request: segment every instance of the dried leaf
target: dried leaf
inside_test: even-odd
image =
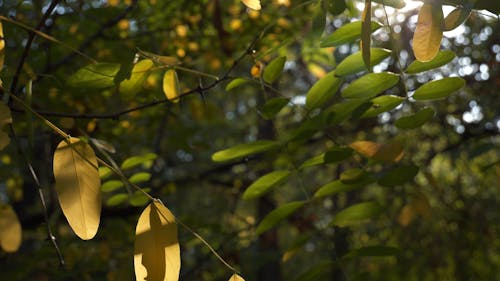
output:
[[[2,249],[6,252],[13,252],[17,251],[21,244],[22,232],[21,226],[17,216],[12,207],[8,205],[3,205],[5,206],[0,206],[0,245]]]
[[[142,213],[139,218],[136,228],[134,263],[136,279],[138,281],[177,281],[179,277],[180,267],[180,249],[177,236],[177,228],[174,215],[160,201],[154,201],[147,206]]]
[[[53,168],[55,180],[55,186],[61,208],[75,234],[85,241],[94,237],[99,226],[101,207],[100,179],[98,170],[97,159],[91,146],[77,138],[71,138],[68,140],[64,140],[60,142],[54,154],[53,164]]]
[[[429,3],[425,3],[422,7],[419,13],[417,25],[413,39],[413,49],[416,59],[423,62],[430,61],[435,57],[439,50],[442,37],[442,30],[443,14],[441,6]]]

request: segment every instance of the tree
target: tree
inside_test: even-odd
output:
[[[498,5],[492,1],[341,1],[196,1],[53,1],[5,1],[1,11],[2,101],[0,105],[0,193],[1,197],[0,236],[2,275],[11,280],[132,280],[135,273],[137,280],[242,280],[436,280],[495,280],[500,269],[498,213],[500,168],[498,150],[498,62],[500,58]],[[417,3],[417,9],[404,8]]]

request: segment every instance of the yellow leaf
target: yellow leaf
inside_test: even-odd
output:
[[[371,158],[375,160],[386,162],[397,162],[401,160],[404,154],[403,147],[398,141],[394,141],[387,144],[380,144],[369,141],[357,141],[350,144],[349,146],[356,151],[362,155],[366,157]]]
[[[413,49],[416,59],[423,62],[430,61],[435,57],[439,50],[442,37],[442,30],[443,14],[441,6],[439,5],[429,3],[425,3],[419,12],[417,25],[413,39]]]
[[[260,10],[261,8],[260,0],[241,0],[244,5],[251,9],[256,10]]]
[[[61,208],[75,234],[85,241],[94,237],[99,226],[101,207],[100,180],[97,163],[97,159],[93,150],[88,144],[77,138],[70,138],[68,142],[64,140],[60,142],[54,154],[53,166],[55,181],[55,186]]]
[[[404,227],[408,226],[415,217],[415,211],[413,207],[414,206],[407,204],[409,205],[405,205],[401,210],[398,217],[398,223]]]
[[[236,274],[234,274],[230,277],[229,281],[245,281],[242,277],[235,273]]]
[[[143,87],[143,85],[147,78],[151,69],[154,67],[153,61],[149,59],[144,59],[136,63],[133,67],[130,78],[122,81],[119,86],[120,93],[122,93],[128,96],[132,96],[139,92]]]
[[[13,252],[17,251],[21,244],[22,231],[20,223],[17,216],[12,207],[8,205],[3,205],[5,206],[0,206],[0,245],[2,249],[6,252]]]
[[[135,248],[134,261],[135,273],[137,281],[177,281],[179,277],[180,267],[180,249],[177,237],[177,228],[174,215],[159,201],[152,201],[144,210],[140,216],[136,228]]]
[[[176,71],[173,69],[168,69],[165,73],[163,79],[163,90],[165,95],[167,99],[173,102],[179,102],[180,88],[178,77]]]
[[[371,23],[371,0],[365,0],[365,7],[362,16],[362,22],[361,39],[360,43],[362,52],[362,56],[364,63],[368,70],[371,70],[370,59],[371,34],[372,30]]]
[[[0,23],[0,52],[2,52],[4,50],[5,46],[4,35],[3,30],[3,26],[1,20]]]
[[[12,123],[12,119],[10,110],[4,103],[0,102],[0,151],[8,145],[10,141],[10,139],[8,135],[4,130],[4,126],[8,124]]]

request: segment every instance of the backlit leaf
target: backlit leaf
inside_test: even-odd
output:
[[[137,207],[146,205],[150,200],[150,199],[147,195],[142,192],[138,190],[137,190],[128,198],[129,200],[130,205]],[[141,189],[145,192],[149,192],[151,190],[148,188],[143,188],[145,189]]]
[[[367,99],[373,97],[397,84],[399,80],[399,75],[393,73],[387,72],[380,73],[370,73],[365,75],[354,81],[345,88],[342,92],[342,96],[345,98],[362,98]]]
[[[131,176],[129,179],[130,182],[135,184],[137,183],[146,182],[150,180],[151,176],[151,174],[146,172],[140,172]]]
[[[173,214],[160,202],[155,200],[147,206],[141,214],[138,221],[136,228],[134,262],[135,273],[137,281],[177,281],[179,278],[179,274],[181,262],[180,257],[180,249],[177,236],[177,226]]]
[[[18,218],[15,212],[10,205],[0,205],[0,245],[2,249],[6,252],[16,252],[19,248],[21,244],[22,238],[22,231],[20,223]]]
[[[97,63],[95,64],[91,64],[81,68],[69,77],[66,82],[69,87],[87,89],[98,89],[110,87],[114,86],[114,80],[115,76],[120,69],[120,64],[112,63]]]
[[[416,100],[433,100],[442,99],[447,97],[451,94],[464,87],[465,85],[465,80],[461,78],[457,77],[449,77],[438,80],[435,80],[427,83],[419,87],[414,93],[412,97]]]
[[[410,74],[414,74],[425,71],[437,68],[446,64],[451,61],[455,58],[455,53],[449,50],[445,50],[443,51],[439,51],[435,57],[431,60],[426,62],[423,62],[416,60],[411,63],[405,71],[406,73]]]
[[[413,179],[417,175],[419,168],[411,163],[410,165],[404,165],[398,166],[394,168],[382,176],[378,181],[379,185],[390,187],[401,185]]]
[[[456,8],[445,17],[444,22],[444,26],[443,30],[446,31],[450,31],[456,28],[464,22],[468,18],[471,13],[472,10],[469,5],[465,5],[465,6],[458,7]]]
[[[315,192],[314,197],[315,198],[319,198],[334,195],[340,193],[358,189],[363,187],[373,182],[375,180],[371,177],[365,177],[364,179],[355,183],[349,184],[351,183],[345,183],[340,180],[333,181],[327,184],[322,186]]]
[[[345,24],[336,30],[331,34],[322,39],[320,43],[320,47],[327,47],[338,46],[343,44],[352,43],[361,36],[361,21],[356,21],[349,23]],[[383,26],[380,23],[372,21],[371,24],[371,33]]]
[[[278,57],[273,60],[264,68],[262,76],[263,80],[267,83],[272,83],[278,79],[278,78],[282,72],[286,61],[286,57],[282,56],[284,57]]]
[[[234,274],[230,277],[229,281],[245,281],[242,277],[235,273],[236,274]]]
[[[260,10],[261,8],[260,0],[241,0],[244,5],[251,9],[256,10]]]
[[[356,204],[346,208],[336,214],[334,218],[330,224],[341,227],[349,226],[358,224],[366,221],[381,214],[382,208],[378,203],[373,201],[368,201],[370,202],[365,202]]]
[[[121,165],[121,169],[124,170],[129,169],[142,164],[146,164],[151,161],[156,159],[157,155],[153,153],[149,153],[139,156],[134,156],[130,157],[123,161]]]
[[[417,25],[413,39],[413,48],[414,54],[417,60],[424,62],[432,60],[435,57],[439,50],[442,37],[442,28],[443,14],[441,6],[437,4],[424,3],[419,12]]]
[[[229,82],[224,90],[229,91],[240,86],[249,82],[250,82],[250,80],[243,78],[236,78]]]
[[[283,205],[275,209],[265,216],[258,226],[256,232],[258,235],[272,228],[277,224],[295,212],[303,206],[306,203],[302,201],[293,201],[295,202],[290,202]]]
[[[5,126],[13,122],[12,121],[11,112],[9,108],[4,103],[0,101],[0,151],[8,145],[10,141],[10,139],[8,135],[5,131]]]
[[[371,0],[365,0],[365,5],[362,16],[362,20],[361,41],[360,43],[363,60],[366,67],[371,72],[371,58],[370,60],[371,53],[370,49],[371,45],[371,32],[372,34],[371,25]]]
[[[60,142],[54,154],[53,167],[55,182],[55,187],[61,208],[71,227],[77,236],[85,240],[93,238],[97,231],[100,219],[101,205],[100,180],[96,155],[90,146],[86,143],[77,138],[71,138],[68,140],[64,140]]]
[[[357,141],[350,144],[349,146],[357,152],[366,157],[371,158],[375,160],[386,162],[398,162],[402,158],[404,154],[402,145],[398,141],[394,141],[386,144],[379,144],[369,141]]]
[[[101,186],[101,190],[104,192],[111,192],[120,188],[124,186],[124,184],[122,181],[118,180],[111,180],[104,182]]]
[[[405,98],[397,96],[389,95],[385,95],[383,96],[375,97],[369,101],[371,105],[371,106],[368,110],[363,113],[361,117],[363,118],[367,118],[374,117],[381,113],[389,111],[395,108],[401,104],[405,99]]]
[[[129,195],[125,193],[120,193],[112,196],[106,201],[106,205],[110,207],[113,207],[121,204],[127,201],[129,197]]]
[[[412,115],[402,117],[395,121],[395,126],[400,129],[412,129],[417,128],[421,126],[431,119],[432,119],[435,114],[435,111],[431,108],[427,107],[419,111]]]
[[[332,98],[338,90],[343,82],[343,78],[336,77],[334,71],[332,71],[319,80],[311,87],[306,96],[306,108],[312,109],[319,108]]]
[[[120,93],[124,94],[128,96],[132,96],[139,92],[143,87],[143,85],[149,75],[149,71],[153,68],[154,64],[152,60],[146,59],[138,62],[134,65],[132,70],[130,78],[123,80],[119,85]]]
[[[322,154],[315,156],[309,159],[308,159],[301,164],[300,169],[307,168],[305,167],[310,167],[322,164],[324,163],[324,158],[325,154],[323,152]]]
[[[167,99],[173,102],[177,102],[181,99],[178,98],[181,93],[180,85],[176,71],[173,69],[168,69],[165,73],[163,79],[163,91]]]
[[[291,173],[288,171],[274,171],[259,178],[255,181],[247,188],[243,194],[242,199],[247,200],[254,199],[260,197],[272,189],[285,181],[289,177]]]
[[[340,62],[337,66],[335,71],[335,75],[340,76],[345,76],[355,74],[362,71],[368,70],[365,65],[363,60],[362,53],[363,52],[359,51],[350,55]],[[379,64],[381,61],[390,56],[391,52],[390,50],[379,48],[370,48],[370,65],[373,66]]]
[[[221,162],[233,160],[245,157],[250,155],[259,153],[273,149],[277,147],[279,143],[275,141],[264,140],[261,140],[250,143],[244,144],[240,144],[226,149],[216,152],[212,155],[212,161],[217,162]]]

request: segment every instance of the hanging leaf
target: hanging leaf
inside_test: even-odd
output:
[[[71,138],[68,140],[64,140],[60,142],[54,154],[53,163],[53,169],[55,181],[55,187],[61,208],[71,227],[77,236],[84,240],[90,239],[94,237],[99,226],[101,206],[100,179],[98,169],[97,158],[91,146],[77,138]]]
[[[283,205],[275,209],[265,216],[258,226],[256,230],[256,234],[259,235],[274,227],[277,224],[295,212],[302,207],[306,203],[303,201],[293,201],[295,202],[290,202]]]
[[[437,53],[437,55],[431,60],[427,62],[423,62],[416,60],[409,65],[405,72],[409,74],[414,74],[433,69],[437,68],[446,64],[451,61],[456,57],[455,53],[449,50],[445,50]]]
[[[229,91],[240,86],[249,82],[250,82],[250,80],[243,78],[236,78],[229,82],[224,90]]]
[[[150,198],[144,193],[145,192],[149,192],[150,190],[150,188],[144,188],[142,189],[144,192],[139,191],[140,190],[135,191],[128,199],[131,206],[138,207],[144,206],[150,202]]]
[[[324,159],[325,153],[322,153],[322,154],[315,156],[303,162],[299,168],[300,169],[301,169],[314,166],[319,165],[324,163]]]
[[[333,220],[332,219],[331,225],[342,227],[355,225],[366,221],[381,214],[382,212],[382,207],[378,203],[373,201],[368,201],[370,202],[365,202],[356,204],[349,207],[337,213]]]
[[[139,156],[133,156],[128,158],[122,162],[121,167],[122,170],[130,169],[139,165],[144,165],[151,161],[156,159],[157,155],[154,153],[149,153]]]
[[[350,144],[349,146],[356,151],[367,158],[371,158],[378,161],[387,162],[397,162],[401,160],[404,154],[403,150],[403,146],[398,141],[394,141],[383,145],[368,141],[357,141]]]
[[[22,229],[18,218],[15,212],[10,205],[0,205],[0,245],[2,249],[6,252],[16,252],[19,248],[21,244],[22,238]]]
[[[99,177],[100,175],[101,180],[105,179],[112,175],[112,170],[107,167],[99,167],[98,171],[99,173]]]
[[[351,116],[354,115],[355,110],[356,111],[366,103],[366,100],[362,99],[354,99],[352,100],[347,100],[346,102],[335,104],[326,110],[327,116],[326,123],[331,126],[337,125],[346,120]]]
[[[345,88],[342,92],[342,96],[345,98],[361,98],[368,99],[375,96],[384,91],[392,87],[398,83],[399,79],[399,75],[393,73],[387,72],[383,72],[381,73],[369,73],[354,81]]]
[[[136,228],[134,262],[135,273],[137,281],[178,281],[181,263],[180,256],[180,249],[177,236],[177,228],[174,215],[162,203],[155,200],[146,207],[140,216]]]
[[[376,97],[370,100],[371,107],[361,115],[362,118],[369,118],[374,117],[380,114],[380,113],[387,112],[395,108],[401,104],[405,99],[405,98],[397,96],[389,95],[386,95],[382,96]]]
[[[128,200],[129,196],[128,194],[124,193],[120,193],[112,196],[106,201],[106,205],[110,207],[118,206],[119,205],[124,203]]]
[[[350,55],[340,62],[337,66],[335,72],[335,76],[345,76],[355,74],[359,72],[368,70],[365,65],[362,55],[362,51],[359,51]],[[370,65],[373,66],[378,64],[391,55],[391,51],[386,49],[380,48],[370,48]]]
[[[278,98],[273,98],[268,100],[262,107],[260,111],[265,119],[269,120],[274,118],[281,110],[284,107],[290,102],[290,99],[288,98],[276,97]]]
[[[467,5],[459,7],[456,8],[445,17],[444,22],[444,26],[443,31],[450,31],[456,28],[466,21],[469,16],[470,15],[472,10],[470,5]]]
[[[413,39],[413,49],[416,59],[422,62],[430,61],[435,57],[439,50],[442,37],[442,31],[443,13],[440,5],[431,3],[424,3],[419,12],[417,25]]]
[[[229,281],[245,281],[242,277],[235,273],[236,274],[234,274],[230,277]]]
[[[260,0],[241,0],[244,5],[251,9],[256,10],[260,10],[261,8]]]
[[[370,177],[366,177],[362,180],[352,184],[343,182],[339,180],[334,181],[320,187],[315,193],[313,197],[316,198],[320,198],[334,195],[339,193],[346,192],[358,189],[366,186],[374,181],[374,178]]]
[[[397,255],[400,251],[398,248],[389,246],[384,246],[379,245],[375,246],[369,246],[356,249],[350,251],[345,255],[342,257],[343,259],[347,258],[364,257],[377,257],[392,256]]]
[[[131,73],[130,78],[123,80],[119,85],[120,94],[121,93],[127,96],[133,96],[139,92],[143,87],[143,85],[147,78],[151,70],[154,66],[154,62],[148,59],[143,59],[145,60],[141,60],[134,65]]]
[[[104,192],[111,192],[116,190],[124,186],[124,184],[122,181],[118,180],[111,180],[104,182],[101,186],[101,190]]]
[[[5,126],[11,123],[12,123],[11,111],[10,111],[9,107],[2,102],[0,100],[0,151],[2,150],[10,143],[10,139],[8,135],[5,131]]]
[[[273,60],[264,68],[262,77],[264,81],[265,82],[270,84],[277,80],[282,72],[283,71],[286,60],[285,56],[281,57],[278,57]]]
[[[435,114],[435,111],[431,108],[427,108],[429,107],[423,109],[412,115],[402,117],[395,121],[395,126],[400,129],[412,129],[417,128],[421,126],[431,119],[432,119]]]
[[[255,181],[247,188],[243,194],[242,199],[247,200],[254,199],[260,197],[268,192],[275,187],[282,183],[290,176],[291,172],[287,171],[274,171],[261,177]]]
[[[417,174],[420,169],[416,166],[412,164],[408,165],[404,165],[398,166],[394,168],[381,177],[378,181],[379,184],[383,186],[390,187],[401,185],[413,179]]]
[[[173,69],[168,69],[165,73],[163,79],[163,91],[167,99],[175,103],[179,102],[180,99],[178,98],[181,92],[180,86],[177,74],[175,70]]]
[[[447,97],[465,86],[465,80],[461,78],[457,77],[449,77],[438,80],[435,80],[427,83],[419,87],[414,93],[412,97],[416,100],[433,100],[442,99]]]
[[[120,64],[112,63],[97,63],[88,65],[80,69],[73,74],[67,79],[66,84],[70,87],[74,88],[91,89],[99,89],[106,88],[114,86],[114,79],[120,69]]]
[[[334,96],[340,87],[343,82],[343,79],[335,76],[335,72],[332,71],[319,80],[311,87],[306,96],[306,107],[311,110],[322,106]]]
[[[129,179],[130,182],[135,184],[149,181],[151,177],[151,174],[146,172],[140,172],[131,176]]]
[[[212,161],[217,162],[221,162],[233,160],[249,156],[250,155],[259,153],[267,151],[275,148],[279,146],[279,143],[275,141],[263,140],[245,144],[241,144],[231,147],[227,149],[216,152],[212,155]]]
[[[336,30],[331,34],[322,39],[320,43],[320,47],[326,47],[339,46],[345,44],[354,42],[356,39],[360,38],[361,34],[361,25],[362,25],[361,21],[356,21],[349,23],[345,24]],[[382,27],[382,24],[372,21],[370,27],[371,25],[371,32],[372,32]]]
[[[370,60],[371,52],[370,48],[371,46],[371,32],[372,34],[371,25],[371,0],[365,0],[365,5],[362,16],[362,20],[361,37],[360,45],[364,64],[369,71],[371,71],[371,58]]]

